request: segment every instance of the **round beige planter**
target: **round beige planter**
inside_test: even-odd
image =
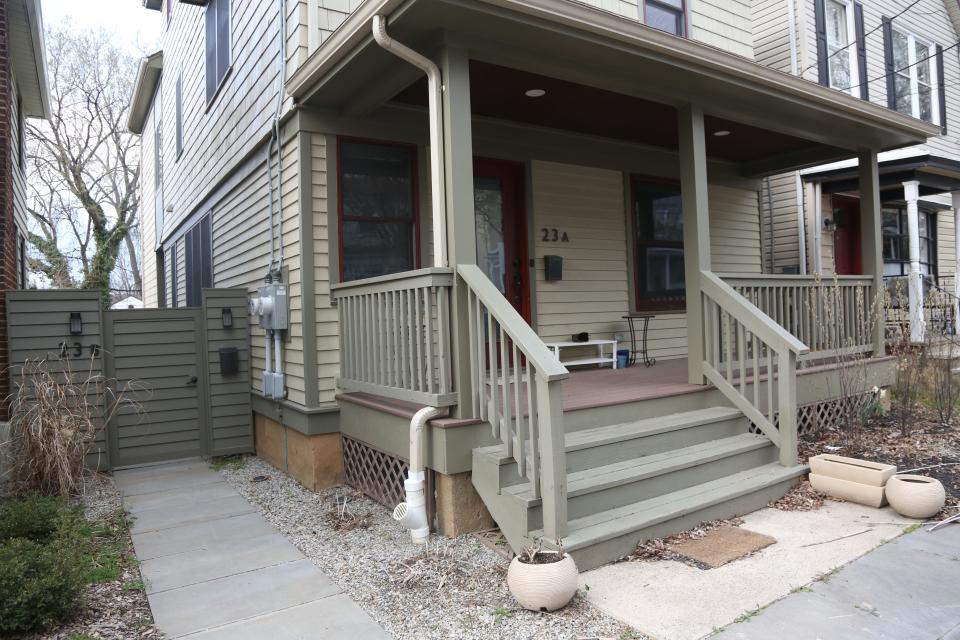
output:
[[[886,482],[885,489],[886,498],[895,511],[904,516],[914,518],[923,519],[931,517],[944,506],[946,494],[942,485],[938,480],[926,476],[902,474],[893,476]]]
[[[507,584],[513,596],[523,608],[535,611],[552,611],[564,607],[572,598],[578,588],[578,571],[575,563],[571,556],[565,553],[561,561],[544,564],[529,564],[521,562],[519,557],[515,557],[510,564],[507,575]]]

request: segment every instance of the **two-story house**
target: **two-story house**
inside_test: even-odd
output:
[[[44,42],[44,32],[40,0],[10,0],[0,3],[0,291],[22,288],[27,284],[26,258],[28,226],[26,173],[27,169],[26,118],[47,118],[50,110]],[[0,295],[0,426],[8,418],[5,399],[11,390],[7,342],[7,316],[5,296]]]
[[[960,189],[960,13],[957,2],[934,0],[905,3],[865,0],[762,0],[753,3],[754,45],[757,62],[802,77],[832,89],[936,125],[941,131],[924,144],[882,153],[879,158],[882,207],[884,275],[895,298],[908,298],[912,340],[923,339],[925,289],[940,288],[948,300],[957,298],[956,272],[960,248],[956,239]],[[771,273],[813,273],[847,275],[863,273],[856,161],[848,160],[771,177],[762,184],[764,270]]]
[[[887,384],[891,371],[880,329],[862,320],[883,277],[878,154],[922,143],[940,127],[755,62],[750,3],[701,0],[650,0],[583,3],[564,0],[215,0],[183,2],[146,0],[167,24],[160,51],[143,60],[131,104],[129,128],[142,134],[144,295],[148,305],[196,306],[205,287],[282,285],[288,322],[251,330],[253,403],[258,453],[314,488],[345,479],[390,505],[408,495],[396,516],[420,536],[426,522],[451,535],[497,522],[516,549],[533,537],[564,541],[583,569],[631,552],[638,540],[711,518],[749,511],[786,491],[806,469],[797,463],[796,438],[812,406],[828,401],[836,366],[798,368],[798,362],[822,363],[835,350],[806,303],[817,283],[763,275],[760,194],[766,176],[858,158],[864,275],[849,282],[830,325],[869,359],[870,384]],[[639,352],[634,367],[618,367],[617,349]]]

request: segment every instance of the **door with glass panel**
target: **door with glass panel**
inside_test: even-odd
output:
[[[487,159],[476,159],[474,163],[474,188],[477,258],[478,265],[498,289],[526,320],[530,320],[529,287],[526,241],[523,182],[524,178],[523,164]]]

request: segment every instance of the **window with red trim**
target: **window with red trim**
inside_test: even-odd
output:
[[[676,183],[634,178],[632,186],[632,205],[635,257],[636,306],[638,310],[654,310],[683,309],[685,305],[685,287],[681,186]]]
[[[412,146],[375,143],[341,139],[339,143],[339,190],[341,279],[347,281],[412,270],[416,268],[417,259],[416,150]]]

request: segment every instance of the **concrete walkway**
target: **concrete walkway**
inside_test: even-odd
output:
[[[120,471],[114,475],[125,506],[134,519],[131,532],[156,625],[167,637],[212,640],[296,640],[310,638],[348,638],[358,640],[389,638],[385,631],[313,564],[259,515],[254,508],[203,461],[192,461]]]
[[[814,583],[809,590],[792,594],[776,602],[747,620],[728,626],[712,639],[733,640],[811,640],[837,638],[848,640],[960,640],[960,597],[956,588],[960,581],[960,525],[952,524],[931,532],[921,529],[900,537],[851,563],[827,579]]]

